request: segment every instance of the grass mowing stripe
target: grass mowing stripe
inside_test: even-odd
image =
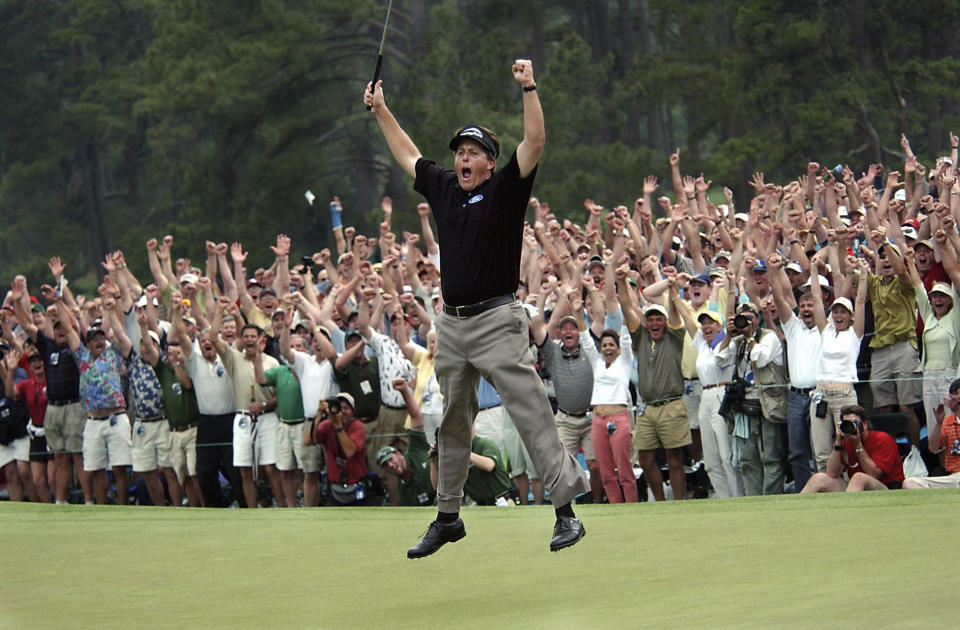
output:
[[[407,561],[405,551],[424,531],[435,512],[425,508],[278,510],[204,510],[0,504],[0,533],[7,542],[0,616],[0,628],[428,628],[439,627],[592,628],[675,627],[952,627],[953,566],[929,547],[960,518],[960,491],[900,492],[795,496],[610,506],[578,506],[588,534],[577,546],[554,554],[547,551],[554,518],[550,507],[464,509],[468,537],[423,560]]]

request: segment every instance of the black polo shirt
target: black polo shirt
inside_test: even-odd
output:
[[[456,172],[421,157],[416,164],[415,190],[424,196],[431,207],[438,229],[443,297],[446,304],[460,306],[475,303],[516,291],[519,284],[519,270],[522,248],[524,218],[536,173],[536,166],[527,178],[521,178],[515,151],[505,167],[472,191],[466,192],[459,187]]]
[[[79,385],[80,373],[75,354],[68,346],[59,346],[42,332],[38,330],[36,345],[44,361],[48,400],[55,403],[79,400]]]

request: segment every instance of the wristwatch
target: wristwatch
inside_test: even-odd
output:
[[[837,451],[841,451],[843,450],[843,446],[842,445],[834,444],[833,446],[833,450]]]
[[[855,449],[855,452],[858,456],[865,451],[864,450],[862,447]]]

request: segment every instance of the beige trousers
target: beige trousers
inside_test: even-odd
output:
[[[514,302],[465,319],[442,313],[436,319],[438,342],[435,365],[438,382],[444,401],[444,413],[438,436],[439,463],[438,508],[444,512],[459,512],[463,494],[463,486],[467,476],[471,446],[471,425],[478,412],[477,391],[481,374],[496,388],[530,455],[554,506],[562,506],[572,501],[577,495],[590,489],[584,472],[573,457],[561,445],[544,385],[534,369],[534,360],[529,348],[529,324],[521,303]]]

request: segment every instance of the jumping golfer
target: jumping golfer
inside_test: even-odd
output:
[[[477,388],[481,374],[496,387],[527,448],[556,508],[556,522],[550,546],[552,552],[575,544],[585,533],[570,504],[576,495],[589,489],[584,473],[575,460],[561,446],[545,389],[535,370],[529,345],[527,316],[513,292],[518,288],[524,217],[545,138],[544,121],[530,60],[516,60],[512,67],[513,77],[522,86],[524,137],[505,167],[494,173],[500,144],[493,132],[477,125],[467,125],[456,133],[449,145],[455,154],[453,171],[426,160],[386,106],[380,81],[364,90],[364,103],[371,109],[395,159],[415,181],[414,189],[429,201],[438,228],[444,308],[436,320],[438,339],[435,367],[444,402],[444,415],[438,434],[438,516],[421,540],[407,552],[409,558],[424,557],[466,536],[459,512],[470,459],[471,424],[478,411]]]

